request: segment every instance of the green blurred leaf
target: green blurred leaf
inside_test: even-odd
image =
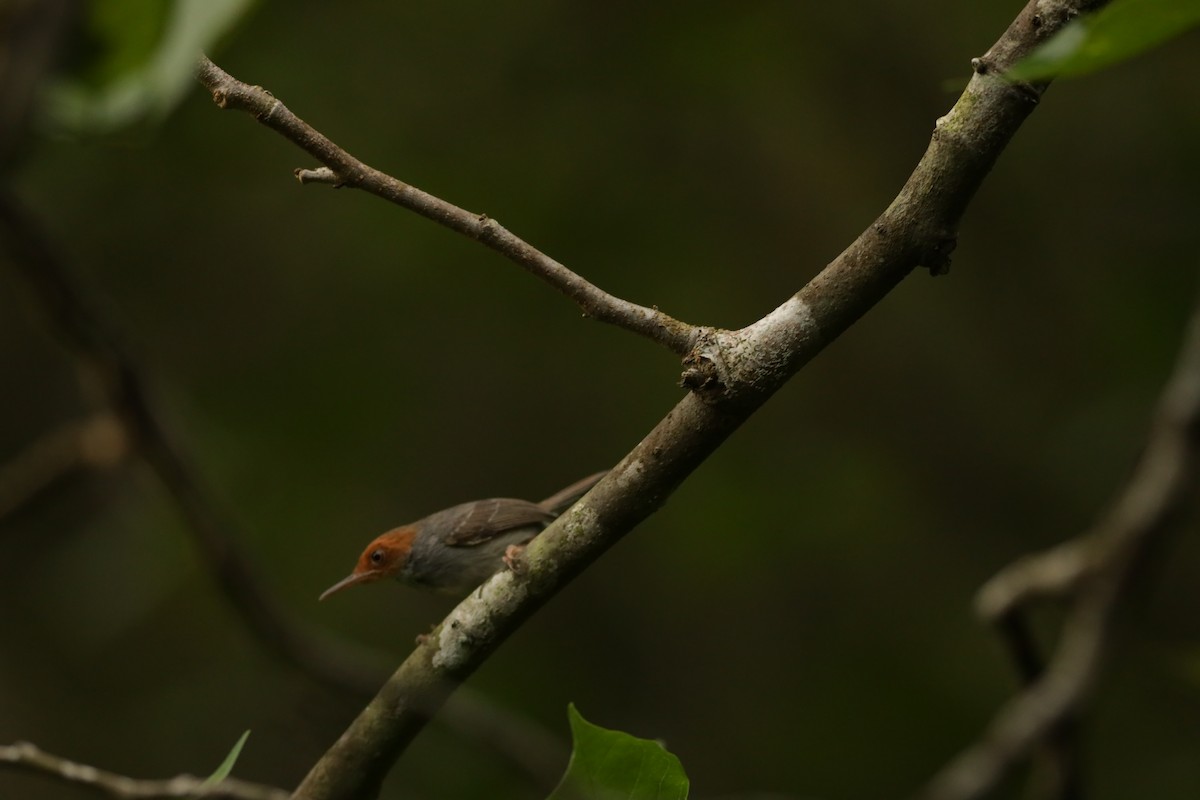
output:
[[[221,764],[200,786],[205,787],[214,785],[222,781],[230,775],[244,745],[251,731],[247,730],[240,737]]]
[[[168,4],[159,0],[97,0],[89,5],[89,32],[95,52],[79,72],[50,87],[44,98],[44,116],[52,132],[69,135],[108,134],[141,122],[157,123],[168,115],[191,87],[195,60],[200,53],[213,47],[251,10],[258,0],[174,0]]]
[[[685,800],[688,794],[689,782],[678,759],[657,742],[638,738],[622,732],[604,729],[587,722],[572,704],[568,710],[574,745],[571,758],[562,781],[550,796],[549,800]]]
[[[86,63],[81,79],[91,86],[101,86],[137,69],[151,57],[162,34],[171,4],[160,0],[95,0],[88,8],[87,26],[93,57]]]
[[[1012,80],[1039,81],[1061,76],[1075,76],[1091,73],[1129,59],[1188,31],[1200,24],[1200,0],[1116,0],[1095,14],[1074,20],[1010,70],[1006,75]]]

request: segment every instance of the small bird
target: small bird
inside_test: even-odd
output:
[[[434,513],[415,522],[391,530],[374,539],[361,554],[352,573],[320,594],[319,601],[350,586],[392,578],[408,584],[445,593],[464,595],[506,565],[511,566],[516,553],[595,485],[607,471],[586,477],[538,503],[508,498],[494,498],[464,503]]]

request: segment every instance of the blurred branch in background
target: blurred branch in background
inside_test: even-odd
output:
[[[510,232],[489,216],[470,212],[364,164],[300,118],[266,90],[235,79],[203,55],[195,68],[198,80],[210,91],[218,107],[245,111],[326,165],[317,169],[296,169],[295,174],[302,184],[312,182],[361,189],[480,242],[502,254],[573,300],[587,316],[628,330],[658,342],[680,356],[689,352],[700,329],[675,319],[654,308],[644,307],[608,294]]]
[[[1090,531],[1046,552],[1022,558],[995,576],[980,591],[977,604],[981,617],[997,625],[1027,687],[996,715],[982,739],[959,755],[932,780],[923,796],[928,800],[965,800],[981,797],[996,787],[1014,765],[1043,743],[1050,745],[1057,765],[1052,797],[1079,797],[1078,778],[1073,774],[1070,736],[1064,737],[1090,693],[1102,667],[1116,609],[1129,587],[1131,574],[1148,550],[1166,535],[1195,492],[1196,477],[1200,463],[1200,301],[1190,320],[1177,364],[1160,397],[1143,454],[1132,475],[1109,510]],[[1037,600],[1068,596],[1070,605],[1055,653],[1043,670],[1024,616]]]
[[[291,622],[264,589],[237,544],[236,528],[196,473],[182,447],[167,430],[150,394],[146,373],[130,354],[97,304],[86,296],[35,220],[11,193],[0,191],[0,229],[12,266],[21,274],[54,329],[98,383],[102,400],[139,453],[154,470],[187,522],[186,528],[232,607],[258,639],[276,655],[325,685],[362,695],[373,691],[380,673],[362,661],[342,654]]]
[[[12,163],[25,143],[35,96],[58,56],[62,39],[84,5],[73,0],[11,0],[0,4],[0,170],[6,170]]]
[[[0,469],[0,516],[18,507],[61,477],[79,468],[110,466],[133,450],[152,467],[178,508],[195,543],[226,599],[256,640],[274,656],[324,686],[363,699],[371,697],[386,678],[386,657],[305,627],[291,619],[266,590],[247,557],[240,549],[238,529],[197,473],[183,447],[168,430],[150,394],[148,374],[128,350],[97,303],[88,298],[33,217],[9,191],[0,189],[0,236],[11,264],[26,281],[33,297],[62,340],[99,384],[105,409],[86,421],[67,424],[42,438]],[[548,788],[556,783],[567,750],[561,742],[532,722],[518,719],[476,694],[466,694],[450,705],[442,721],[459,735],[485,744],[525,771],[537,786]]]
[[[105,796],[119,800],[169,800],[181,798],[192,798],[210,800],[288,800],[290,793],[281,789],[229,778],[214,783],[188,774],[165,780],[138,780],[67,760],[41,750],[31,743],[19,742],[12,745],[0,746],[0,764],[10,766],[27,772],[57,779],[65,783],[86,787]]]
[[[129,444],[124,425],[112,414],[102,410],[84,419],[68,422],[44,434],[7,462],[0,465],[0,518],[13,513],[59,482],[80,471],[113,468],[129,455]]]

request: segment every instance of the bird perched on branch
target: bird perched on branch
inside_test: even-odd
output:
[[[447,593],[464,595],[506,565],[510,566],[516,553],[589,490],[607,473],[600,472],[576,482],[538,503],[508,498],[494,498],[463,503],[434,513],[418,521],[391,530],[374,539],[361,554],[352,573],[320,594],[320,600],[351,586],[392,578],[408,584]]]

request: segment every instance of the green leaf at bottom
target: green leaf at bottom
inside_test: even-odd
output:
[[[656,741],[641,739],[619,731],[608,730],[587,722],[572,704],[568,710],[573,739],[573,751],[563,780],[550,796],[549,800],[687,800],[689,782],[678,759]]]
[[[217,784],[229,776],[251,731],[246,730],[241,736],[219,767],[203,782],[202,786],[209,786]]]

